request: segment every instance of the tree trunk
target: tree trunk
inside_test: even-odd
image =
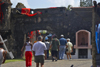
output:
[[[92,61],[93,67],[97,67],[96,62],[96,49],[95,36],[95,19],[96,15],[95,17],[96,13],[96,7],[93,7],[92,14]]]

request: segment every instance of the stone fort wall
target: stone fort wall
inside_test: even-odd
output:
[[[73,43],[74,46],[76,40],[74,39],[76,38],[75,35],[77,31],[82,30],[87,30],[91,32],[92,28],[92,7],[88,8],[72,8],[72,10],[70,11],[66,9],[68,8],[64,7],[50,8],[37,9],[33,9],[33,10],[35,14],[38,10],[39,11],[43,13],[41,15],[37,15],[32,17],[28,17],[24,15],[21,15],[16,13],[16,8],[18,7],[18,8],[22,7],[20,8],[25,8],[25,6],[21,5],[20,6],[16,5],[18,6],[14,9],[10,7],[12,6],[10,4],[8,14],[5,15],[7,15],[5,19],[3,20],[8,22],[4,22],[4,23],[0,28],[0,30],[5,30],[5,31],[9,29],[10,31],[11,29],[11,33],[8,37],[7,35],[8,42],[7,40],[7,46],[9,49],[9,50],[13,52],[15,57],[16,58],[20,57],[21,53],[21,49],[25,41],[26,35],[28,32],[38,30],[44,30],[44,29],[52,32],[53,33],[57,34],[58,38],[60,38],[60,35],[63,34],[65,35],[65,38],[70,38],[72,43]],[[96,18],[96,22],[100,22],[99,16],[97,14]],[[2,29],[4,28],[5,23],[6,25],[6,29]],[[73,54],[76,52],[71,53]]]

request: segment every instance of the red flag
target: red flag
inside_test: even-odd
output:
[[[25,15],[30,14],[30,8],[22,8],[21,13],[22,14],[27,14]]]
[[[30,13],[30,8],[22,8],[21,10],[21,14],[24,14],[30,17],[33,16],[37,15],[38,14],[42,14],[42,12],[37,11],[37,13],[31,14]]]
[[[2,22],[3,17],[3,13],[1,7],[2,4],[4,4],[4,2],[2,3],[0,3],[0,21]]]

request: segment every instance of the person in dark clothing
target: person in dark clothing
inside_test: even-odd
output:
[[[60,42],[59,41],[57,38],[56,34],[54,37],[53,35],[53,39],[52,39],[50,48],[51,48],[52,60],[53,62],[54,60],[57,61],[57,57],[59,49]]]

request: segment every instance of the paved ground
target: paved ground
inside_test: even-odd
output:
[[[73,63],[74,66],[72,67],[91,67],[92,63],[92,60],[90,59],[74,59],[70,60],[58,60],[57,62],[53,62],[50,60],[45,60],[45,64],[44,67],[70,67]],[[21,61],[19,62],[13,62],[7,63],[2,65],[2,67],[25,67],[25,61]],[[32,65],[32,67],[35,67],[36,66],[33,60]]]

